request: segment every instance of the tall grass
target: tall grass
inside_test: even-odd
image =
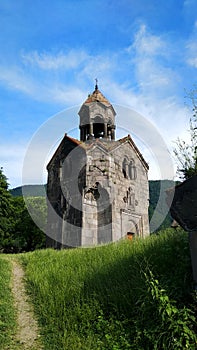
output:
[[[11,262],[4,258],[0,256],[0,350],[15,349],[19,349],[14,340],[16,328],[15,309],[14,310],[13,296],[11,290]]]
[[[48,250],[25,254],[21,256],[26,272],[28,288],[32,295],[45,339],[45,349],[50,350],[55,349],[86,350],[169,349],[196,349],[196,337],[194,332],[195,318],[190,305],[195,306],[195,299],[192,295],[192,283],[191,268],[187,234],[181,230],[175,233],[171,230],[167,230],[159,235],[155,235],[143,240],[125,241],[96,248],[58,251]]]

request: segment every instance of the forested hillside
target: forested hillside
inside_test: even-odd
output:
[[[150,200],[149,205],[149,213],[150,227],[151,231],[156,222],[157,221],[161,220],[162,224],[158,227],[158,230],[167,228],[171,225],[172,219],[169,212],[169,209],[166,202],[166,190],[175,186],[175,182],[170,180],[153,180],[149,181],[149,196]],[[155,216],[154,223],[151,223],[151,219],[153,215],[153,212]],[[168,213],[167,215],[166,217],[166,213]]]
[[[149,217],[151,221],[151,219],[156,207],[155,219],[154,222],[158,220],[163,217],[168,210],[166,202],[166,197],[165,190],[174,186],[174,181],[168,180],[149,180],[149,194],[150,198],[149,207]],[[15,197],[24,195],[28,197],[42,197],[46,196],[46,186],[40,185],[26,185],[24,186],[18,187],[11,190],[10,189],[10,193]],[[162,224],[158,229],[165,228],[170,226],[172,219],[169,213],[165,218]]]
[[[23,251],[30,251],[41,248],[45,246],[45,234],[42,232],[45,230],[46,220],[46,201],[44,197],[28,197],[25,199],[21,196],[13,197],[8,189],[8,184],[7,179],[3,172],[3,168],[0,168],[0,253],[17,253]],[[39,224],[39,229],[29,214],[29,209],[33,214],[33,216]],[[28,203],[28,210],[27,211],[27,205]]]
[[[45,193],[46,184],[45,186],[41,185],[23,185],[25,186],[21,186],[11,189],[10,192],[14,197],[22,196],[24,195],[30,197],[38,197],[42,196],[42,197],[46,196],[46,191]]]
[[[9,191],[6,177],[5,177],[1,170],[2,184],[2,208],[0,215],[1,219],[0,232],[0,252],[9,253],[14,252],[31,251],[36,249],[45,247],[45,236],[44,234],[47,217],[46,194],[45,190],[46,186],[40,185],[30,185],[22,187],[18,187]],[[155,232],[169,227],[172,221],[166,202],[166,190],[174,185],[173,181],[166,180],[158,181],[149,181],[150,197],[149,213],[150,223],[150,231]],[[28,213],[31,212],[31,217]],[[39,227],[36,226],[37,223]]]

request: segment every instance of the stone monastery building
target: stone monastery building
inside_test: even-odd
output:
[[[82,105],[79,112],[80,141],[70,137],[66,133],[47,167],[48,173],[47,193],[48,203],[47,246],[57,248],[85,246],[89,246],[116,241],[125,237],[130,233],[143,237],[149,234],[148,206],[149,202],[148,171],[148,165],[130,135],[115,141],[115,133],[116,127],[115,120],[116,112],[111,104],[99,90],[97,84],[94,91]]]

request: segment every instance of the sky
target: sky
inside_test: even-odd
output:
[[[173,160],[172,151],[176,138],[188,138],[187,131],[191,114],[189,107],[188,93],[195,88],[197,72],[197,0],[123,0],[119,1],[111,0],[34,0],[0,1],[0,165],[8,179],[11,188],[25,184],[40,183],[41,179],[36,166],[35,160],[43,150],[43,144],[47,145],[43,157],[42,180],[46,182],[46,165],[50,155],[66,132],[77,137],[78,119],[77,112],[89,93],[93,92],[96,78],[98,79],[99,89],[113,105],[122,106],[125,111],[132,110],[139,114],[141,128],[148,122],[152,127],[151,135],[154,140],[154,132],[164,141]],[[130,133],[137,141],[150,167],[149,179],[155,179],[161,176],[154,163],[156,146],[152,147],[137,131],[132,135],[132,117],[129,121],[117,115],[118,135]],[[28,172],[24,170],[24,164],[33,146],[34,160],[28,157]],[[59,125],[57,131],[54,126],[54,121]]]

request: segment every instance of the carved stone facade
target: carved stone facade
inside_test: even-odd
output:
[[[80,141],[65,135],[62,141],[48,165],[48,180],[47,187],[48,207],[47,246],[59,248],[65,247],[88,246],[116,241],[127,236],[128,231],[138,236],[143,237],[149,234],[148,206],[149,202],[148,173],[148,166],[139,150],[129,135],[115,142],[115,112],[113,107],[101,93],[96,85],[94,92],[86,100],[79,111],[80,121]]]

